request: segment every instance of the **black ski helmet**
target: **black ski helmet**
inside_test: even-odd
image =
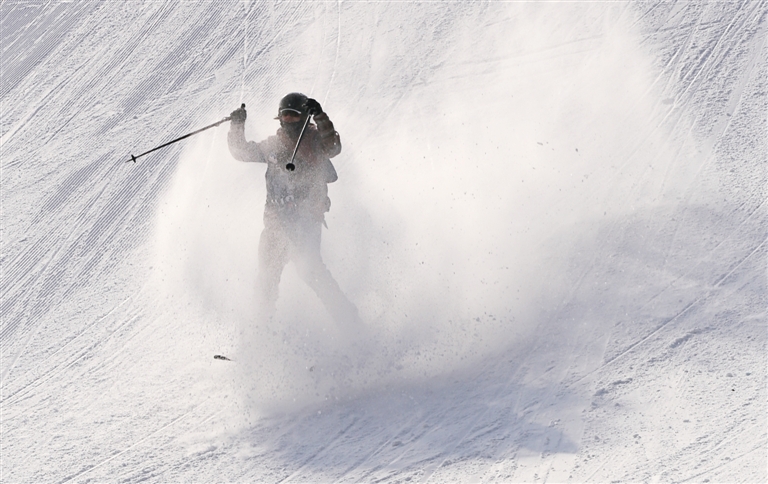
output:
[[[305,115],[307,111],[306,104],[308,99],[306,95],[294,92],[287,95],[282,98],[279,104],[278,117],[285,110],[293,111],[301,115]]]

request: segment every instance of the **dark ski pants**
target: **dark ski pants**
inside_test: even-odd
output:
[[[285,265],[290,261],[294,262],[300,277],[315,292],[338,325],[344,327],[356,326],[360,323],[357,309],[346,297],[322,260],[321,251],[321,220],[283,219],[265,213],[265,227],[261,234],[259,246],[259,270],[257,280],[259,311],[265,318],[274,315],[278,295],[280,279]]]

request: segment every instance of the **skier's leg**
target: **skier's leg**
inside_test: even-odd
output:
[[[301,278],[311,287],[321,300],[329,313],[339,326],[346,330],[357,332],[361,330],[361,323],[357,309],[353,303],[349,301],[323,262],[320,249],[320,243],[321,227],[319,223],[305,225],[301,239],[296,241],[296,250],[292,257]]]
[[[288,258],[288,241],[280,227],[274,224],[266,224],[260,236],[259,249],[259,265],[257,277],[257,301],[259,317],[265,320],[272,317],[275,313],[281,275]]]
[[[331,316],[341,326],[349,328],[360,323],[358,311],[354,304],[349,301],[327,268],[319,257],[307,257],[301,262],[297,262],[297,268],[302,279],[311,287],[321,300]]]

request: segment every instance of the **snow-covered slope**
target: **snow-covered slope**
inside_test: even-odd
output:
[[[9,482],[128,481],[181,482],[630,481],[765,482],[768,478],[766,334],[766,104],[768,4],[764,1],[603,3],[85,2],[1,2],[0,165],[2,224],[0,327],[0,481]],[[255,325],[251,293],[264,194],[263,167],[236,163],[228,154],[225,125],[128,164],[128,157],[222,118],[244,101],[248,108],[247,136],[258,140],[273,132],[278,98],[297,89],[318,98],[335,123],[343,142],[323,246],[325,261],[366,321],[367,343],[352,348],[289,266],[283,278],[276,328]],[[231,355],[235,362],[213,360],[215,352]]]

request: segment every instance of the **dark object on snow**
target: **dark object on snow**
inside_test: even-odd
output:
[[[225,122],[233,120],[232,116],[229,116],[217,122],[180,137],[156,147],[139,155],[135,156],[131,154],[131,160],[126,160],[126,162],[131,161],[135,163],[138,158],[165,147],[182,140],[206,130],[217,126]],[[240,106],[242,107],[234,112],[242,111],[243,118],[241,122],[244,123],[245,117],[245,105],[244,103]]]
[[[217,355],[219,354],[215,355],[214,354],[213,358],[219,360],[232,361],[231,359],[223,355]]]

